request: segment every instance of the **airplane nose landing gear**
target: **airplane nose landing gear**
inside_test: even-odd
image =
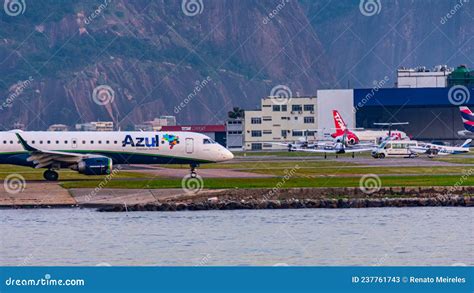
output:
[[[197,176],[196,168],[199,167],[199,164],[195,163],[191,163],[193,164],[190,164],[190,175],[192,178],[196,178]]]

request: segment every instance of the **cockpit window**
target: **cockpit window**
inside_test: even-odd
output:
[[[213,140],[209,138],[205,138],[204,140],[203,138],[203,144],[214,144],[217,143]]]

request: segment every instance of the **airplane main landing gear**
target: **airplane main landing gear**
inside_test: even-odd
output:
[[[190,164],[190,175],[192,178],[196,178],[197,176],[196,167],[200,166],[198,165],[200,164]]]
[[[56,171],[49,169],[43,173],[44,178],[49,181],[57,181],[59,177],[59,175]]]

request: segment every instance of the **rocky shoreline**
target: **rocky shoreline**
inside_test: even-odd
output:
[[[474,187],[470,186],[454,188],[450,187],[383,187],[369,193],[355,187],[347,188],[286,188],[276,189],[264,188],[242,189],[203,190],[197,193],[187,193],[180,189],[141,189],[137,190],[121,189],[104,189],[92,196],[91,190],[85,189],[69,190],[69,196],[52,195],[47,201],[42,194],[33,192],[27,197],[35,200],[23,201],[6,201],[0,203],[0,208],[90,208],[105,212],[142,211],[181,211],[220,210],[264,209],[338,208],[410,207],[439,206],[474,207]]]
[[[453,197],[433,198],[386,198],[364,199],[310,199],[262,200],[243,200],[239,201],[223,200],[222,201],[213,199],[200,202],[172,202],[141,204],[129,206],[121,205],[112,205],[98,208],[98,211],[104,212],[147,211],[178,211],[227,210],[258,209],[291,209],[314,208],[365,208],[388,207],[410,207],[443,206],[451,206],[470,207],[474,206],[474,197],[468,196],[451,196]]]

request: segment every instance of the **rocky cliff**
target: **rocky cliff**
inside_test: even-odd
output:
[[[302,1],[287,0],[254,2],[233,0],[222,1],[190,0],[178,1],[106,0],[94,1],[16,0],[21,10],[5,7],[0,14],[0,122],[3,129],[10,129],[15,121],[23,123],[31,130],[42,129],[53,123],[75,124],[95,120],[113,120],[124,129],[160,115],[176,115],[180,123],[221,123],[231,107],[253,108],[277,85],[287,85],[293,95],[312,95],[319,88],[333,88],[350,86],[367,87],[387,74],[391,77],[398,66],[470,63],[473,8],[468,2],[457,8],[453,15],[442,24],[441,18],[452,12],[457,1],[412,0],[382,1],[375,15],[367,16],[361,13],[358,1]]]

